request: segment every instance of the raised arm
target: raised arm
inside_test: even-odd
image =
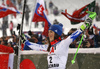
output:
[[[32,50],[43,51],[47,51],[48,45],[37,44],[32,42],[29,42],[26,38],[24,34],[23,34],[20,36],[21,38],[22,43],[26,44],[24,45],[24,49],[27,48],[31,48]]]
[[[25,42],[25,46],[27,46],[33,50],[43,51],[47,51],[48,45],[43,45],[30,42],[27,40]]]
[[[67,38],[64,40],[64,43],[67,43],[65,44],[70,45],[81,33],[85,31],[85,29],[89,28],[92,24],[92,20],[96,17],[96,14],[97,13],[88,11],[86,12],[90,14],[88,18],[83,22],[85,23],[81,25],[80,28],[73,33]]]

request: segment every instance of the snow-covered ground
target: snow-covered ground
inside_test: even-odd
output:
[[[89,3],[93,1],[94,0],[52,0],[52,2],[53,2],[55,6],[57,6],[59,10],[63,10],[67,9],[67,11],[69,14],[73,14],[71,13],[76,9],[78,9]],[[59,16],[54,16],[53,14],[49,14],[48,17],[49,20],[52,24],[55,19],[56,19],[61,23],[62,23],[64,28],[64,32],[66,35],[68,31],[72,28],[80,28],[78,27],[82,24],[84,23],[82,23],[75,25],[71,25],[69,20],[64,16],[61,14],[57,15]],[[43,31],[43,27],[42,27],[41,23],[39,23],[39,27],[38,28],[34,28],[34,24],[35,23],[31,22],[33,13],[35,8],[36,2],[36,0],[28,0],[28,3],[26,4],[28,4],[30,9],[31,9],[29,21],[29,26],[27,26],[25,25],[25,21],[24,19],[23,31],[29,31],[31,26],[31,30],[34,31]],[[14,32],[15,30],[17,35],[18,33],[17,32],[19,31],[16,30],[17,24],[22,22],[22,14],[18,14],[17,17],[12,19],[10,15],[9,16],[9,22],[8,20],[9,24],[11,20],[13,21],[15,29],[14,27]],[[95,19],[93,23],[96,24],[100,29],[100,22],[96,22]],[[45,0],[46,1],[48,12],[49,10],[48,5],[50,0]],[[9,27],[7,30],[7,34],[9,37],[10,34]],[[100,0],[97,0],[95,1],[99,3],[99,7],[100,5]],[[0,37],[2,37],[2,32],[0,29]],[[2,17],[0,20],[0,23],[2,23]],[[2,2],[2,0],[0,0],[0,5]],[[24,2],[24,1],[25,0],[21,1]],[[18,8],[18,5],[17,6]]]

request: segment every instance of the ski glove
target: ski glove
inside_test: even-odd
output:
[[[81,25],[81,30],[83,31],[91,26],[92,24],[93,19],[96,17],[96,12],[85,11],[89,14],[89,17],[83,22],[85,23]]]
[[[26,41],[25,35],[23,34],[19,37],[21,37],[22,44],[23,43]]]

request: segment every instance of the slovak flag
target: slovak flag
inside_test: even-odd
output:
[[[45,7],[44,0],[37,0],[37,2],[34,15],[33,14],[32,22],[45,22],[44,30],[43,35],[48,36],[48,33],[47,35],[49,27],[51,24],[49,21],[45,12]]]
[[[0,5],[0,18],[4,17],[10,14],[17,13],[21,13],[14,8],[12,7],[3,6],[5,5]]]
[[[8,47],[3,45],[0,45],[0,69],[13,69],[13,65],[14,57],[14,52],[12,47]]]

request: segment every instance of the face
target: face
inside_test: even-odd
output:
[[[50,41],[50,42],[54,40],[54,38],[55,32],[54,32],[51,30],[49,30],[48,34]]]

